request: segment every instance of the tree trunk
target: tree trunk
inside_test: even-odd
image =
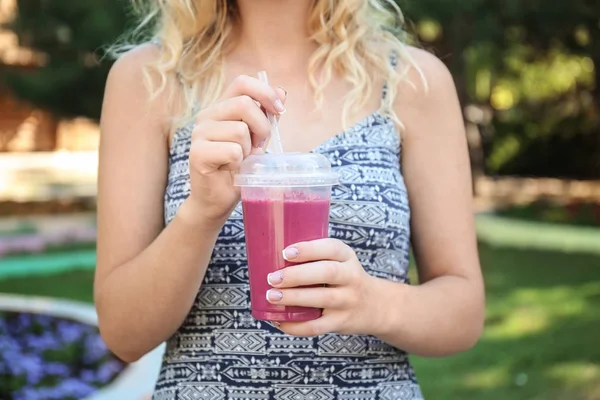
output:
[[[595,131],[596,141],[596,154],[594,158],[595,160],[592,165],[593,170],[591,175],[596,179],[600,179],[600,42],[594,46],[595,48],[592,57],[594,68],[595,86],[592,92],[594,101],[594,118],[596,123],[595,125],[596,133]]]
[[[458,98],[460,102],[466,131],[470,157],[472,174],[472,186],[473,194],[476,195],[476,182],[484,173],[484,161],[481,136],[479,128],[474,122],[470,121],[466,118],[465,111],[470,102],[468,90],[467,73],[467,67],[464,55],[464,50],[468,47],[470,40],[470,24],[468,15],[461,15],[453,18],[449,25],[449,30],[443,33],[441,40],[438,44],[442,58],[449,57],[449,60],[445,60],[453,76],[457,92]]]
[[[40,113],[38,126],[36,130],[36,136],[35,140],[34,151],[56,151],[58,140],[58,134],[59,120],[51,113],[45,111]]]

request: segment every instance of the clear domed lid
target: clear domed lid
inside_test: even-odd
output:
[[[266,153],[250,155],[242,162],[239,173],[235,177],[235,185],[243,187],[283,187],[320,186],[331,186],[338,184],[339,176],[332,169],[329,160],[323,155],[312,153],[292,153],[272,154]]]

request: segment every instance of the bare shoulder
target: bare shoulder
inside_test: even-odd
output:
[[[126,119],[126,113],[133,118],[138,117],[150,118],[164,134],[168,136],[168,125],[172,115],[173,108],[170,103],[169,86],[173,84],[172,79],[166,76],[167,89],[162,91],[157,97],[151,93],[151,88],[158,88],[161,84],[161,78],[159,74],[146,67],[157,62],[160,56],[160,50],[158,46],[153,44],[144,44],[130,50],[119,57],[113,65],[107,78],[103,111],[103,116],[108,118],[116,115],[121,119]]]
[[[411,87],[412,95],[417,96],[415,100],[433,99],[440,96],[456,94],[456,89],[454,85],[454,80],[448,68],[444,62],[428,51],[407,45],[407,59],[403,61],[406,66],[406,77],[400,89],[404,91]]]
[[[456,91],[452,75],[444,62],[433,54],[425,50],[410,46],[407,46],[407,51],[409,66],[407,74],[408,82],[412,83],[418,95],[435,97],[448,92],[455,93]]]
[[[160,50],[157,45],[150,43],[146,43],[132,49],[121,55],[114,63],[109,73],[108,82],[122,80],[131,81],[132,78],[142,77],[145,67],[150,64],[157,62],[160,56]]]
[[[412,131],[424,131],[419,127],[428,121],[437,121],[442,124],[462,122],[462,115],[454,81],[451,73],[445,64],[436,56],[424,50],[407,46],[407,59],[403,62],[408,63],[405,77],[399,85],[395,107],[398,116],[405,126],[404,133],[410,135]]]

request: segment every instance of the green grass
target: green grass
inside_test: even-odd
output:
[[[544,222],[526,221],[489,214],[477,216],[477,234],[481,241],[503,247],[519,248],[527,250],[538,250],[559,251],[567,253],[587,253],[600,255],[600,228],[568,226]]]
[[[55,297],[88,302],[93,302],[93,271],[85,270],[81,271],[76,271],[41,277],[41,276],[22,278],[14,278],[0,280],[0,293],[12,293],[28,295]]]
[[[466,399],[503,400],[600,400],[600,255],[546,250],[532,250],[482,245],[479,249],[486,282],[487,306],[486,330],[480,342],[473,350],[460,355],[443,359],[425,359],[413,357],[413,362],[422,385],[426,399],[462,400]]]
[[[0,280],[9,278],[16,279],[21,277],[32,278],[36,276],[46,277],[75,270],[94,270],[96,261],[96,254],[94,248],[78,248],[72,247],[70,251],[64,251],[60,252],[56,251],[39,254],[33,254],[19,255],[7,257],[0,260]]]
[[[586,247],[574,251],[572,247],[542,246],[533,249],[524,247],[526,239],[534,240],[537,236],[526,230],[521,236],[512,231],[510,240],[498,241],[502,244],[480,246],[481,259],[487,286],[487,326],[483,338],[474,349],[462,355],[441,359],[412,358],[427,400],[600,400],[600,253],[583,251]],[[0,292],[7,292],[60,297],[92,302],[92,271],[80,271],[40,278],[0,280]]]

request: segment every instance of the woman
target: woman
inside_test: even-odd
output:
[[[108,78],[102,121],[98,210],[99,232],[95,296],[102,335],[112,350],[125,361],[135,361],[164,341],[168,343],[154,399],[423,399],[406,353],[435,357],[471,349],[483,331],[484,295],[474,232],[468,155],[460,108],[451,76],[441,62],[428,53],[408,46],[389,30],[399,19],[391,0],[153,0],[145,12],[144,23],[154,22],[154,40],[120,56]],[[314,151],[328,156],[341,176],[341,184],[334,190],[331,217],[331,239],[296,244],[285,250],[294,265],[270,277],[269,301],[278,304],[324,308],[323,317],[314,321],[276,325],[254,320],[250,315],[248,281],[239,193],[232,185],[232,175],[248,153],[265,151],[270,129],[265,110],[279,116],[283,145],[287,151]],[[411,238],[418,266],[420,286],[409,286],[407,276]],[[273,87],[251,77],[267,69]],[[328,284],[317,288],[297,288],[312,284]]]

